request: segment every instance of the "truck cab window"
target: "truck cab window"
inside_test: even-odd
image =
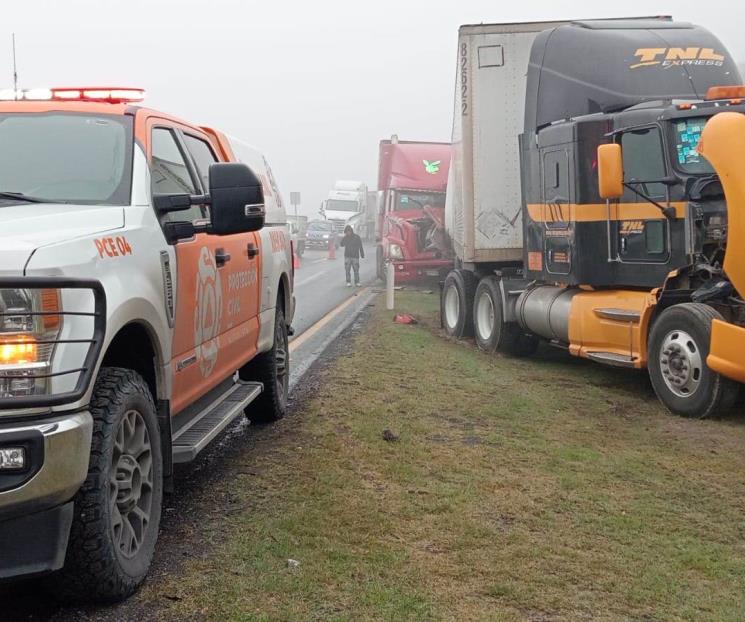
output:
[[[666,170],[663,147],[660,131],[657,127],[623,133],[621,142],[623,153],[625,182],[644,181],[665,178]],[[638,189],[651,198],[660,198],[665,197],[665,185],[661,183],[637,184]],[[626,199],[635,202],[639,201],[639,197],[627,189]]]
[[[171,130],[164,128],[155,128],[152,132],[151,187],[153,194],[197,194],[197,189],[188,167],[184,156]],[[199,206],[192,206],[189,210],[170,213],[165,216],[165,221],[194,221],[204,218],[203,212]]]
[[[414,209],[420,209],[425,206],[445,208],[445,193],[411,192],[396,192],[395,211],[402,211]]]

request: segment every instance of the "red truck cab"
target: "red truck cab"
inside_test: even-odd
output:
[[[378,246],[376,252],[378,276],[384,279],[386,262],[393,262],[396,282],[409,282],[442,275],[450,270],[453,263],[453,254],[445,233],[444,220],[446,190],[451,153],[451,145],[447,143],[399,141],[395,135],[391,140],[380,141],[379,157],[378,188],[382,194],[378,216],[376,241]]]

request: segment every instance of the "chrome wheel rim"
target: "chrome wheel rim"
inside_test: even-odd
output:
[[[127,558],[132,558],[137,555],[144,541],[150,522],[153,497],[153,459],[149,433],[144,419],[141,413],[135,410],[130,410],[125,413],[118,427],[115,438],[109,484],[110,496],[111,527],[114,544],[121,555]]]
[[[488,292],[484,291],[479,297],[477,301],[476,314],[476,327],[480,338],[485,341],[491,338],[494,330],[495,320],[495,311],[493,302]]]
[[[662,345],[659,363],[663,378],[669,390],[679,397],[688,398],[695,394],[699,388],[703,377],[703,359],[699,348],[694,339],[687,333],[683,331],[671,331],[665,338]]]
[[[450,285],[447,290],[445,297],[445,317],[446,323],[449,328],[454,329],[457,325],[460,307],[460,297],[457,289],[454,285]]]

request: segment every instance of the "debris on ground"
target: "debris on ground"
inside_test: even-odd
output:
[[[385,429],[382,433],[382,436],[385,441],[390,442],[395,442],[399,440],[399,435],[389,429]]]
[[[287,560],[287,564],[288,568],[297,568],[300,566],[300,562],[298,560],[292,559],[291,558]]]
[[[418,324],[418,320],[412,315],[407,313],[403,313],[401,314],[396,314],[393,319],[394,323],[403,324]]]

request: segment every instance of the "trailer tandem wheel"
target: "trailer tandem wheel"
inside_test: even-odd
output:
[[[459,339],[473,336],[473,311],[474,297],[477,284],[477,278],[471,271],[456,269],[450,272],[445,279],[441,294],[441,314],[442,324],[448,336]]]
[[[711,330],[713,319],[723,319],[717,310],[707,305],[698,303],[683,303],[664,310],[653,326],[650,337],[648,369],[652,384],[659,399],[672,413],[687,417],[701,418],[730,409],[736,401],[739,385],[713,371],[706,365],[711,339]]]
[[[517,323],[504,321],[504,314],[499,282],[495,276],[487,276],[480,281],[476,290],[473,312],[474,335],[477,344],[480,349],[486,352],[492,353],[497,351],[514,356],[528,356],[535,353],[539,343],[537,338],[526,334]]]

